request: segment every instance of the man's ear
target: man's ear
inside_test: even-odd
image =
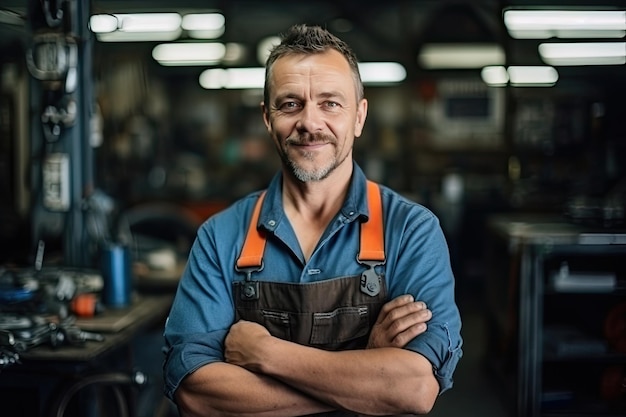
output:
[[[361,99],[357,107],[357,116],[355,122],[354,131],[355,137],[360,137],[362,133],[366,118],[367,117],[368,103],[366,99]]]
[[[261,110],[264,123],[265,124],[268,131],[268,132],[272,129],[270,128],[269,113],[269,108],[267,108],[264,102],[261,102],[260,105]]]

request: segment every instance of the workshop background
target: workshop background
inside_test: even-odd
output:
[[[203,220],[245,194],[264,187],[280,165],[261,118],[263,60],[276,35],[296,23],[321,24],[348,42],[359,57],[370,109],[363,136],[356,141],[354,156],[368,176],[431,208],[440,219],[449,244],[463,323],[464,351],[452,390],[442,395],[431,415],[453,417],[626,416],[626,266],[625,259],[626,151],[626,4],[620,0],[390,0],[382,2],[345,1],[161,0],[0,0],[0,397],[7,416],[84,415],[177,416],[176,409],[161,393],[162,327],[196,229]]]

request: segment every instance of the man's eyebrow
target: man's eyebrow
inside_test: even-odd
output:
[[[341,99],[345,98],[345,94],[343,92],[337,91],[326,91],[328,92],[323,92],[317,95],[318,97],[327,99],[330,98],[341,98]]]
[[[277,95],[275,98],[274,102],[280,102],[286,99],[300,99],[299,95],[292,93],[284,93],[286,94]]]

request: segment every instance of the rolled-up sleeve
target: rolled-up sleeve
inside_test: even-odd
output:
[[[226,330],[214,331],[216,332],[189,334],[179,337],[166,333],[166,344],[164,351],[166,358],[164,364],[164,369],[165,393],[167,397],[173,400],[174,394],[179,385],[186,376],[201,367],[207,364],[223,360],[222,348],[224,339],[227,332]]]
[[[390,215],[396,230],[395,235],[389,242],[392,247],[389,253],[396,256],[395,262],[388,262],[387,278],[390,289],[391,298],[404,294],[412,294],[416,300],[425,302],[432,313],[432,318],[427,324],[427,331],[417,337],[407,344],[405,348],[421,354],[431,362],[442,393],[453,386],[453,373],[462,354],[461,319],[455,300],[455,282],[451,266],[448,247],[437,217],[430,211],[421,207],[409,206],[410,214],[400,204],[395,206],[398,210]]]
[[[440,387],[440,394],[453,387],[453,375],[459,360],[462,356],[461,339],[450,332],[450,328],[445,324],[440,324],[429,324],[429,331],[415,339],[406,346],[406,349],[419,353],[427,358],[433,365],[434,373]]]
[[[172,307],[165,326],[163,351],[165,355],[163,370],[165,384],[164,392],[172,400],[175,392],[184,378],[202,366],[211,363],[224,360],[223,353],[223,345],[226,334],[234,319],[234,311],[230,281],[229,271],[225,271],[218,252],[225,249],[218,249],[214,237],[218,231],[214,230],[214,222],[209,221],[200,228],[195,242],[191,249],[186,268],[180,281]]]

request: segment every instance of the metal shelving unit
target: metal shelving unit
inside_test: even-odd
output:
[[[626,397],[608,385],[618,371],[626,378],[626,351],[607,338],[604,331],[608,314],[626,302],[626,292],[623,287],[626,276],[626,230],[591,229],[546,216],[509,216],[491,218],[489,224],[490,257],[494,262],[491,270],[488,297],[492,319],[492,340],[505,347],[499,350],[492,347],[494,357],[503,356],[516,364],[500,374],[514,386],[517,417],[575,416],[613,416],[626,414]],[[555,278],[565,263],[572,266],[572,277],[576,277],[575,271],[585,271],[585,277],[566,288],[554,286]]]

